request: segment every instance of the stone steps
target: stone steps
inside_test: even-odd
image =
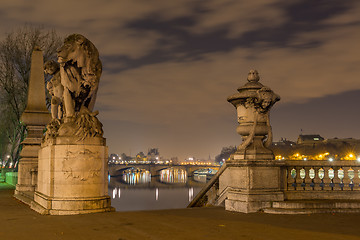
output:
[[[360,201],[332,200],[309,200],[297,201],[291,200],[293,201],[273,202],[272,207],[263,209],[265,213],[278,214],[300,214],[323,213],[360,213]]]

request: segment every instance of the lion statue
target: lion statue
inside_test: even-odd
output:
[[[62,47],[58,51],[58,61],[60,65],[60,69],[61,83],[64,87],[63,100],[65,111],[65,121],[74,118],[76,113],[78,113],[83,106],[87,108],[92,112],[95,102],[100,78],[102,71],[102,65],[100,60],[98,51],[92,42],[80,34],[72,34],[65,39]]]

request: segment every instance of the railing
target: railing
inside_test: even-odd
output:
[[[225,162],[218,171],[203,188],[195,197],[189,204],[187,207],[189,208],[194,207],[202,207],[209,203],[214,204],[217,200],[219,196],[220,193],[218,193],[219,187],[218,187],[220,175],[224,172],[227,167]],[[208,191],[212,188],[214,188],[214,191]]]
[[[354,199],[360,199],[360,162],[354,161],[333,161],[317,160],[297,161],[287,160],[286,162],[284,176],[285,180],[285,184],[284,188],[285,192],[285,197],[288,199],[345,199],[349,198]]]

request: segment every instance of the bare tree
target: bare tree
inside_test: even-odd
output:
[[[3,162],[3,166],[12,166],[16,168],[21,150],[21,143],[25,136],[26,132],[26,128],[20,121],[21,114],[24,110],[26,105],[28,84],[29,80],[31,63],[31,55],[35,46],[40,47],[44,53],[44,61],[56,58],[56,50],[61,44],[61,39],[54,30],[49,31],[45,30],[41,27],[27,25],[7,35],[4,40],[0,42],[0,92],[1,96],[0,103],[0,108],[1,118],[0,131],[6,133],[7,141],[0,142],[0,144],[7,144],[7,146],[0,147],[0,149],[7,149],[9,157]]]

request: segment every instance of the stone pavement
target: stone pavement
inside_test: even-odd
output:
[[[220,208],[202,208],[167,210],[128,212],[116,212],[68,216],[42,216],[33,211],[27,206],[16,200],[11,196],[15,190],[9,185],[0,182],[0,239],[25,239],[47,240],[70,239],[87,240],[91,239],[114,240],[143,239],[260,239],[290,239],[294,240],[301,239],[360,239],[360,230],[359,226],[360,214],[323,214],[301,215],[274,215],[262,213],[247,214],[228,212]]]

